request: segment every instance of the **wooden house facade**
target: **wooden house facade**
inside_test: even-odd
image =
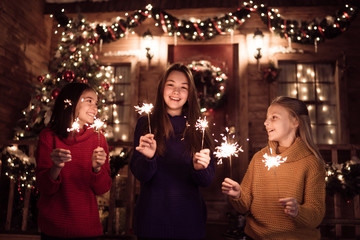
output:
[[[235,179],[241,180],[254,153],[267,144],[267,136],[263,124],[269,104],[275,96],[286,94],[307,101],[314,109],[316,136],[325,159],[329,163],[341,163],[360,157],[359,93],[360,89],[360,17],[355,17],[345,31],[333,38],[311,44],[301,44],[275,34],[271,26],[263,22],[260,15],[254,10],[236,28],[207,40],[191,41],[165,32],[162,25],[156,25],[155,16],[145,20],[125,36],[108,42],[97,42],[96,54],[101,65],[111,67],[127,80],[118,83],[118,91],[126,95],[119,104],[127,107],[123,117],[124,125],[118,138],[109,144],[115,147],[131,148],[133,133],[138,115],[132,108],[140,102],[155,102],[157,83],[169,64],[176,62],[210,64],[226,75],[225,96],[221,105],[207,112],[208,119],[217,124],[210,129],[218,135],[228,127],[244,151],[232,160],[232,169],[226,161],[216,167],[216,179],[209,188],[203,190],[208,209],[209,239],[222,239],[229,228],[230,215],[233,211],[226,198],[221,192],[221,181],[230,174]],[[47,71],[49,62],[56,53],[59,36],[53,33],[57,29],[57,22],[49,15],[63,7],[68,17],[76,18],[80,12],[87,21],[94,24],[111,25],[119,16],[125,18],[130,14],[151,4],[177,18],[195,21],[223,16],[245,6],[237,1],[90,1],[58,4],[44,1],[15,1],[5,0],[0,2],[0,25],[3,35],[0,39],[0,114],[0,142],[3,147],[9,144],[25,144],[34,147],[35,141],[20,143],[13,140],[16,123],[29,103],[34,84],[38,84],[37,77]],[[121,171],[120,177],[114,180],[115,185],[123,190],[112,190],[103,202],[110,207],[109,217],[112,222],[107,225],[108,236],[131,235],[133,210],[139,187],[126,165]],[[338,194],[327,198],[327,213],[322,229],[324,239],[331,239],[335,236],[352,239],[360,238],[360,206],[359,197],[346,201]],[[300,23],[324,19],[334,21],[332,16],[345,6],[343,1],[265,1],[261,4],[277,9],[283,19]],[[9,200],[4,196],[0,202],[5,218],[0,221],[9,227],[0,230],[8,234],[12,229],[9,222]],[[258,28],[263,34],[263,44],[261,50],[261,58],[256,59],[254,33]],[[320,74],[320,69],[325,69],[326,81],[318,80],[309,83],[301,77],[307,72],[316,80]],[[122,233],[116,226],[122,207],[126,210],[126,223]],[[150,47],[151,59],[146,56],[144,35],[149,30],[153,36]],[[7,190],[5,196],[10,196],[7,179],[2,173],[1,191]],[[308,98],[321,98],[329,98],[320,102]],[[327,109],[332,109],[329,114],[319,115]],[[359,6],[356,1],[352,1],[353,6]],[[25,227],[22,232],[30,230]]]

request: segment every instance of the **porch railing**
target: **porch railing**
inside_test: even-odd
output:
[[[321,226],[322,228],[327,230],[329,234],[335,234],[337,238],[346,235],[351,230],[353,237],[360,238],[360,199],[358,194],[351,201],[346,201],[338,192],[333,195],[327,194],[326,199],[327,208],[325,217]],[[360,145],[345,144],[347,145],[318,145],[321,153],[327,163],[343,163],[349,160],[354,156],[360,157]],[[125,200],[120,205],[126,209],[126,222],[125,224],[126,234],[131,234],[132,230],[133,213],[135,200],[135,179],[127,167],[121,170],[126,179],[125,192],[120,193],[126,195]],[[119,207],[116,185],[116,178],[114,178],[112,187],[110,191],[109,204],[108,202],[109,212],[105,232],[109,235],[120,235],[114,224],[117,220],[116,208]],[[14,200],[15,184],[15,180],[10,181],[6,218],[5,231],[10,231]],[[31,189],[27,189],[25,193],[22,215],[21,231],[27,231],[28,211],[29,213]],[[32,140],[26,141],[12,141],[0,144],[0,147],[11,145],[24,145],[28,147],[28,156],[34,156],[36,145],[36,141]],[[109,145],[115,147],[132,148],[131,143],[124,143],[120,144]]]
[[[105,231],[107,235],[118,235],[131,234],[132,230],[132,218],[134,209],[135,179],[129,171],[129,167],[125,166],[119,172],[118,176],[113,178],[113,183],[109,193],[109,197],[106,203],[108,210],[108,215],[106,218]],[[16,185],[15,179],[10,179],[9,184],[9,189],[7,206],[6,219],[4,229],[7,233],[12,231],[11,225],[13,216],[14,200]],[[28,149],[27,155],[30,157],[34,157],[36,148],[37,140],[21,140],[19,141],[9,141],[0,143],[0,148],[8,146],[22,146]],[[21,232],[28,232],[27,228],[29,211],[30,206],[31,190],[30,188],[25,188],[25,192],[23,202],[21,228]],[[120,205],[126,209],[125,226],[126,231],[120,233],[118,228],[116,226],[116,208]],[[117,193],[118,195],[120,190],[116,189],[117,181],[119,176],[126,177],[126,186],[121,193],[127,196],[119,204]],[[132,143],[128,142],[123,142],[121,143],[115,143],[109,144],[109,148],[125,148],[129,149],[132,148]],[[1,168],[4,167],[5,163],[0,161],[0,177],[1,175]],[[16,231],[18,234],[19,230]]]

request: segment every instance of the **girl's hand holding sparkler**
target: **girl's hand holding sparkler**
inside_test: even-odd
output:
[[[53,149],[53,150],[50,155],[51,159],[51,160],[56,168],[62,168],[65,166],[65,162],[67,162],[71,161],[71,154],[69,150],[65,149],[64,149],[56,148],[58,149]]]
[[[225,194],[234,198],[238,198],[240,197],[241,189],[239,183],[229,178],[225,178],[223,182],[222,183],[222,192]]]
[[[203,149],[199,151],[201,152],[196,152],[193,157],[193,165],[195,170],[199,170],[206,169],[208,166],[210,162],[210,150],[208,149]]]
[[[299,209],[298,208],[298,204],[296,199],[291,197],[287,198],[283,198],[279,199],[279,202],[284,206],[284,210],[285,214],[287,214],[293,217],[296,217],[298,214]]]
[[[105,163],[107,155],[106,154],[106,153],[102,147],[96,147],[98,148],[94,149],[92,157],[92,166],[95,173],[96,173],[100,172],[101,168],[101,166]]]
[[[136,147],[136,150],[143,154],[145,156],[150,159],[154,157],[156,149],[157,146],[156,141],[154,138],[154,134],[150,134],[150,133],[140,137],[139,144],[140,145]]]

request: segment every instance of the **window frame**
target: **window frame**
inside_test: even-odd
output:
[[[346,126],[346,121],[345,116],[348,115],[342,111],[347,111],[347,102],[343,100],[346,99],[346,79],[343,72],[339,70],[341,70],[341,64],[340,60],[332,61],[326,60],[328,61],[315,61],[293,60],[289,60],[283,59],[277,61],[277,65],[280,66],[280,64],[294,64],[296,68],[300,64],[305,64],[309,65],[310,64],[315,66],[321,64],[332,64],[334,68],[334,83],[336,96],[335,103],[336,114],[335,115],[337,124],[335,128],[337,132],[334,144],[345,144],[349,142],[349,137],[348,132]],[[277,96],[281,93],[278,92],[279,87],[279,83],[277,80],[271,89],[271,96]],[[313,84],[317,84],[322,82],[314,81]],[[312,103],[309,101],[305,101],[307,104]],[[315,90],[315,97],[317,97],[317,94]],[[316,122],[316,126],[320,125]],[[299,94],[297,91],[297,98]],[[280,75],[281,73],[281,66],[280,69]],[[339,82],[341,78],[342,82]],[[316,100],[312,102],[316,103]],[[318,104],[314,106],[319,106]],[[319,131],[317,127],[317,131]],[[316,67],[313,68],[316,69]]]

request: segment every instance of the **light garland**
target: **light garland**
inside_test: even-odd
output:
[[[126,14],[126,18],[118,17],[115,22],[110,25],[102,24],[98,24],[95,28],[99,38],[106,42],[110,42],[124,37],[130,33],[134,33],[133,29],[137,27],[148,18],[152,18],[156,21],[155,26],[160,27],[167,35],[191,41],[199,41],[212,39],[217,36],[231,33],[245,22],[249,18],[253,12],[259,14],[262,20],[267,26],[271,32],[276,32],[281,38],[291,39],[291,41],[303,44],[317,44],[327,39],[335,37],[346,31],[359,9],[353,5],[347,4],[333,16],[328,16],[320,21],[314,20],[310,22],[284,19],[281,16],[278,9],[273,9],[268,7],[263,4],[254,4],[252,0],[248,2],[244,2],[242,7],[233,12],[228,13],[221,17],[214,17],[203,20],[190,20],[180,19],[158,8],[153,8],[150,4],[144,9],[134,11],[132,14]],[[66,27],[72,19],[67,18],[62,10],[61,14],[55,14],[60,26]]]
[[[341,164],[330,163],[326,164],[326,176],[325,178],[327,191],[331,194],[340,193],[348,203],[352,198],[360,193],[360,160],[356,157],[351,160]]]
[[[9,146],[3,148],[1,161],[4,165],[5,171],[5,175],[15,182],[17,185],[17,190],[20,196],[20,200],[24,200],[24,194],[27,189],[35,190],[35,158],[27,156],[24,152],[17,148],[17,146]]]

